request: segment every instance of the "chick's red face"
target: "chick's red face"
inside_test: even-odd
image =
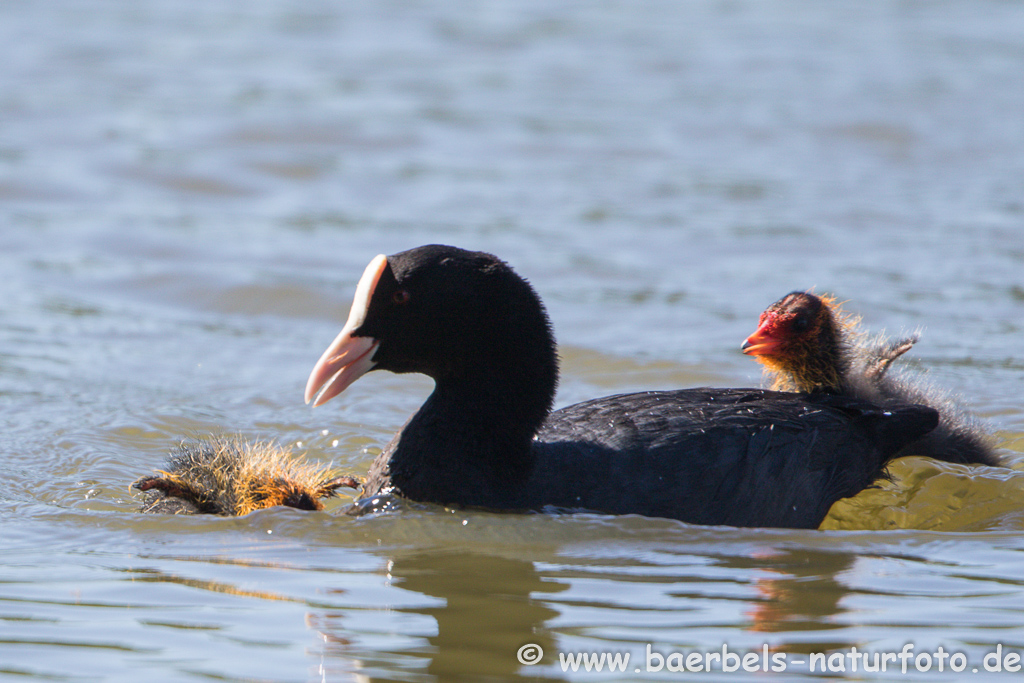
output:
[[[782,329],[785,325],[785,321],[780,320],[778,315],[766,311],[760,317],[758,326],[755,332],[747,337],[741,348],[744,354],[755,356],[768,355],[776,355],[784,345],[786,337]]]
[[[804,293],[791,293],[768,308],[761,314],[756,331],[747,338],[741,347],[744,354],[755,356],[785,356],[789,348],[803,339],[812,331],[815,318],[821,309],[821,301],[817,297]]]

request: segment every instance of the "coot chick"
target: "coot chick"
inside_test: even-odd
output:
[[[868,391],[882,382],[891,363],[909,350],[919,340],[917,335],[891,342],[883,336],[867,341],[859,328],[860,317],[847,314],[832,296],[795,291],[788,294],[772,304],[761,314],[757,330],[746,339],[740,349],[764,365],[770,388],[781,391],[813,392],[818,391],[847,392]]]
[[[489,254],[430,244],[390,256],[375,256],[360,279],[346,325],[313,368],[306,387],[306,400],[322,405],[371,369],[422,373],[435,379],[434,391],[375,460],[353,511],[390,494],[417,501],[509,511],[547,510],[599,512],[673,518],[696,524],[816,528],[836,500],[858,493],[882,475],[885,464],[901,447],[935,427],[937,415],[931,408],[897,403],[882,406],[846,396],[792,394],[753,389],[698,389],[634,393],[596,399],[551,412],[558,376],[555,342],[545,309],[532,287],[501,260]]]
[[[917,335],[891,342],[881,336],[869,341],[859,329],[859,319],[845,313],[833,297],[816,295],[808,292],[791,292],[768,307],[760,317],[757,330],[745,340],[741,348],[765,366],[772,388],[805,392],[824,391],[873,401],[896,400],[932,406],[939,411],[940,420],[937,428],[901,450],[900,455],[922,455],[948,462],[996,466],[1000,464],[987,435],[977,421],[963,411],[950,396],[934,387],[924,387],[905,374],[893,377],[886,373],[891,363],[911,348],[918,340]]]
[[[135,481],[133,487],[148,494],[140,511],[167,514],[212,514],[228,516],[241,516],[258,509],[282,505],[304,510],[323,510],[321,499],[333,496],[339,487],[359,488],[360,482],[351,477],[343,476],[331,477],[326,468],[302,462],[287,448],[268,442],[250,442],[236,438],[219,437],[182,442],[170,457],[167,470]]]

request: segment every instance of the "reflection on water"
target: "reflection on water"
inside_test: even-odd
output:
[[[801,655],[842,649],[961,649],[976,667],[995,643],[1024,652],[1021,373],[1024,57],[1024,5],[994,1],[967,4],[612,1],[599,4],[424,2],[264,3],[56,0],[45,3],[0,3],[0,349],[0,676],[32,680],[438,680],[523,678],[636,680],[637,676],[562,672],[559,652],[737,650]],[[965,468],[910,457],[892,465],[892,480],[836,505],[820,532],[702,528],[656,519],[497,515],[410,505],[393,514],[354,519],[338,514],[344,500],[317,514],[271,508],[237,519],[142,516],[129,483],[159,467],[180,438],[211,433],[277,441],[341,471],[361,473],[431,389],[425,378],[371,373],[329,406],[311,412],[300,400],[309,368],[344,321],[358,276],[370,258],[435,241],[498,253],[534,284],[551,312],[563,362],[558,405],[639,388],[759,384],[759,369],[738,351],[759,311],[787,291],[812,287],[836,293],[870,330],[925,330],[907,361],[989,421],[1014,469]],[[537,666],[520,665],[516,649],[531,642],[547,653]],[[795,667],[788,678],[821,679]]]
[[[557,611],[544,605],[547,594],[564,590],[564,586],[543,579],[531,561],[490,556],[471,552],[441,551],[389,560],[386,579],[395,587],[436,599],[425,605],[397,609],[400,624],[422,624],[425,644],[404,652],[390,652],[386,649],[363,655],[347,646],[345,656],[357,658],[364,673],[387,672],[397,655],[409,659],[403,666],[447,681],[470,670],[479,676],[509,677],[521,667],[514,654],[526,642],[539,644],[545,652],[555,652],[554,640],[544,625],[559,615]],[[327,615],[311,620],[327,643],[345,643],[346,615]]]
[[[7,581],[0,593],[0,611],[10,631],[6,671],[61,677],[80,666],[97,667],[94,652],[118,652],[117,661],[183,675],[227,675],[245,678],[346,680],[355,673],[376,680],[448,680],[464,675],[562,677],[559,653],[611,651],[642,658],[648,643],[660,653],[722,650],[784,653],[794,662],[811,653],[849,650],[898,651],[913,628],[918,649],[943,645],[979,660],[993,642],[991,626],[1015,624],[1019,610],[1022,565],[1016,535],[774,531],[688,527],[681,523],[628,517],[462,514],[423,511],[355,521],[321,514],[271,509],[238,519],[143,517],[145,528],[124,515],[82,515],[68,520],[73,529],[98,528],[49,550],[24,550],[6,564]],[[538,644],[546,654],[540,664],[525,671],[516,658],[519,647]],[[1000,636],[1007,648],[1024,645]],[[103,624],[103,629],[82,629],[85,623]]]
[[[1024,473],[1016,470],[991,467],[971,467],[912,457],[902,459],[889,466],[891,481],[883,482],[853,498],[837,502],[822,527],[828,529],[921,529],[948,531],[1020,530],[1024,521],[1024,512],[1020,503],[1024,498]]]

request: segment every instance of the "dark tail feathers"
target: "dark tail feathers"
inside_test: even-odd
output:
[[[875,433],[879,446],[886,452],[894,454],[907,445],[912,443],[936,428],[939,422],[939,412],[929,406],[897,403],[881,405],[877,410],[867,413],[864,417],[870,420],[870,429]]]

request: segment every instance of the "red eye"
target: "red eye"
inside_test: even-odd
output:
[[[411,297],[408,291],[404,289],[400,289],[395,291],[392,297],[393,302],[400,305],[408,303]]]

